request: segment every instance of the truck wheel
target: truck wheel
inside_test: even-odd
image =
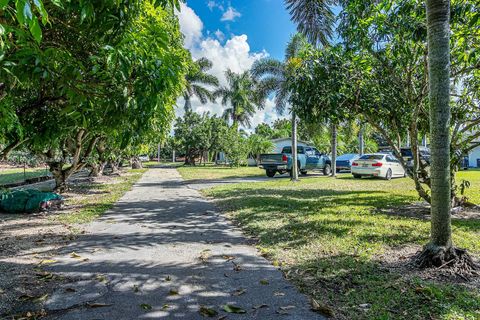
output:
[[[276,172],[275,170],[266,170],[266,174],[268,178],[269,177],[271,178],[275,176]]]
[[[353,174],[354,179],[360,179],[361,177],[361,175]]]
[[[306,176],[307,175],[307,171],[306,170],[302,170],[300,171],[301,175]]]
[[[330,164],[326,164],[323,170],[323,174],[327,176],[331,174],[331,166]]]

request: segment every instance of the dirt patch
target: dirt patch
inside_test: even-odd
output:
[[[105,176],[97,178],[89,178],[87,172],[83,172],[76,175],[69,181],[71,189],[63,195],[66,201],[62,208],[45,213],[33,214],[0,214],[0,315],[7,315],[14,310],[22,312],[32,311],[37,313],[36,306],[46,298],[45,293],[52,292],[55,287],[70,280],[61,278],[42,270],[46,266],[54,262],[52,257],[56,256],[61,248],[75,240],[76,236],[84,232],[81,225],[69,225],[56,221],[55,216],[74,213],[95,200],[95,195],[106,192],[97,186],[108,184],[115,184],[121,182],[119,177],[129,175],[125,172],[118,176],[112,177]],[[52,189],[51,182],[42,182],[28,187],[44,190]]]
[[[474,289],[480,290],[480,276],[466,278],[460,275],[452,274],[452,272],[445,268],[439,268],[419,269],[412,264],[414,257],[422,250],[422,246],[418,245],[408,245],[386,250],[383,254],[375,256],[375,258],[384,268],[402,275],[405,279],[409,280],[415,278],[432,281],[437,283],[462,285]],[[476,264],[480,263],[479,257],[474,257]]]
[[[430,205],[425,202],[416,202],[414,203],[397,207],[391,207],[377,210],[380,213],[395,216],[399,216],[419,219],[426,220],[430,220]],[[461,208],[455,208],[452,212],[452,220],[458,219],[459,220],[480,220],[480,208],[478,205],[477,207]]]

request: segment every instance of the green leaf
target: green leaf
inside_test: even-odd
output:
[[[42,39],[42,31],[38,22],[38,20],[35,16],[34,18],[30,20],[29,24],[29,28],[31,33],[37,42],[40,43]]]
[[[9,1],[10,0],[0,0],[0,9],[2,9],[2,10],[8,5]]]
[[[152,306],[148,304],[144,303],[140,305],[141,308],[145,310],[152,310]]]
[[[225,312],[239,314],[243,314],[247,312],[243,309],[237,306],[228,304],[223,306],[222,307],[222,308]]]
[[[199,312],[202,316],[207,317],[214,317],[218,315],[218,312],[215,310],[214,309],[203,306],[200,306]]]

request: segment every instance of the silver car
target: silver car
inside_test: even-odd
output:
[[[395,177],[405,177],[406,173],[399,160],[397,160],[394,156],[390,154],[385,154],[378,153],[374,154],[366,154],[356,160],[352,164],[351,171],[354,178],[360,178],[365,176],[372,177],[379,177],[388,180],[390,180]]]

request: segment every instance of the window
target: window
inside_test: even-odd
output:
[[[288,146],[283,148],[281,153],[291,154],[292,149],[291,146]],[[297,146],[297,153],[300,154],[304,154],[305,152],[305,150],[303,146]]]
[[[363,160],[382,160],[384,157],[384,155],[380,155],[372,154],[374,155],[370,154],[372,155],[364,155],[358,159]]]

